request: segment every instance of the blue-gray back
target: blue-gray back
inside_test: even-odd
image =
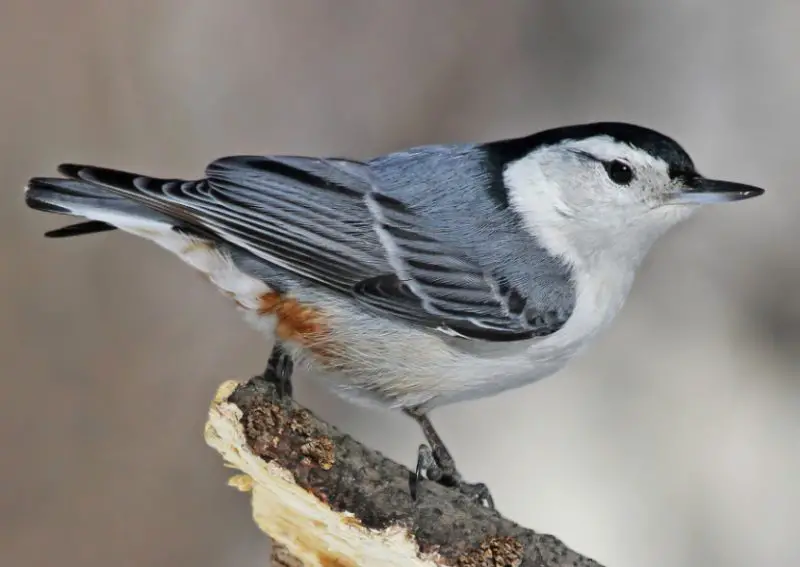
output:
[[[481,146],[473,144],[423,146],[378,157],[368,162],[379,181],[377,190],[397,198],[431,223],[442,241],[460,249],[492,273],[508,279],[509,283],[528,297],[529,305],[543,312],[560,311],[568,315],[574,307],[575,291],[569,269],[564,262],[550,254],[524,227],[521,218],[508,204],[502,179],[502,163],[495,163]]]

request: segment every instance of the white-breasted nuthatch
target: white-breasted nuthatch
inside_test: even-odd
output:
[[[402,409],[421,424],[429,445],[420,448],[417,472],[492,505],[486,486],[465,483],[427,417],[428,411],[444,404],[490,395],[526,384],[556,372],[616,316],[629,292],[638,266],[657,238],[705,204],[740,200],[763,194],[762,188],[706,178],[698,173],[688,153],[672,139],[653,130],[625,123],[605,122],[554,128],[525,137],[486,143],[422,146],[360,162],[346,159],[286,156],[232,156],[213,161],[200,180],[162,179],[99,167],[67,164],[59,167],[60,177],[30,179],[24,198],[33,209],[82,217],[89,221],[47,233],[57,238],[118,228],[156,242],[199,270],[236,302],[250,322],[276,340],[264,375],[290,395],[293,364],[301,359],[323,372],[326,382],[345,397]]]

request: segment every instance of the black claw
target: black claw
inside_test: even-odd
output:
[[[426,479],[439,482],[443,475],[441,467],[437,463],[432,451],[426,444],[419,445],[416,467],[410,478],[410,489],[412,500],[417,501],[418,489],[421,480]]]
[[[475,502],[490,509],[494,509],[495,507],[493,499],[487,486],[483,483],[467,484],[469,483],[461,483],[458,487],[460,492]]]
[[[436,459],[430,447],[423,444],[418,448],[417,473],[418,478],[422,474],[427,479],[438,482],[442,477],[446,475],[439,463]]]
[[[293,371],[293,362],[291,357],[278,342],[273,349],[262,377],[266,381],[274,384],[280,398],[292,397],[293,390],[291,378]]]
[[[412,501],[416,502],[418,497],[419,478],[418,474],[414,472],[409,472],[409,490]]]
[[[408,410],[408,414],[416,419],[422,428],[430,447],[424,444],[419,446],[416,470],[411,475],[409,487],[412,499],[416,501],[420,481],[424,478],[438,483],[449,488],[455,488],[471,500],[490,509],[494,509],[494,502],[488,487],[482,483],[471,484],[464,482],[455,465],[454,460],[434,429],[427,417]]]

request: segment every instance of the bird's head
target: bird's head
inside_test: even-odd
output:
[[[502,162],[503,180],[509,203],[523,219],[528,229],[553,247],[569,253],[572,247],[577,257],[614,248],[631,255],[644,254],[657,237],[704,205],[736,201],[762,195],[763,189],[738,183],[707,178],[698,172],[691,157],[676,141],[656,131],[626,123],[606,122],[563,127],[545,131],[523,138],[492,143],[485,146],[493,160]]]

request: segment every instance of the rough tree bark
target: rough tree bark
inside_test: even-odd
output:
[[[475,505],[457,493],[431,482],[422,482],[417,502],[412,501],[409,491],[410,471],[314,417],[308,410],[278,397],[272,385],[255,378],[244,385],[228,381],[220,387],[210,409],[205,431],[206,442],[221,454],[228,465],[242,472],[231,479],[229,484],[250,493],[254,521],[274,541],[273,564],[284,566],[346,567],[441,566],[468,567],[601,567],[597,563],[570,550],[557,538],[522,528],[494,512]]]

